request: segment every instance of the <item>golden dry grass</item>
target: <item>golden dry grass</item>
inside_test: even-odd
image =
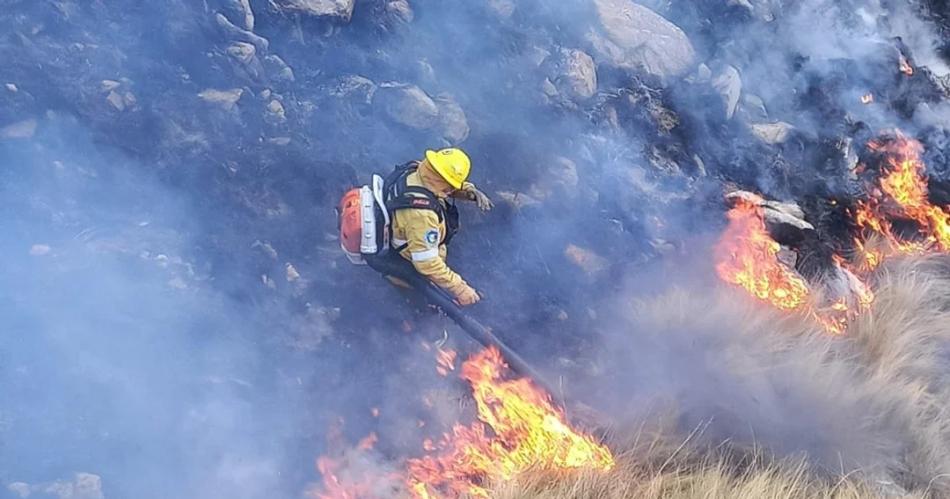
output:
[[[720,368],[742,382],[741,388],[783,394],[772,401],[779,411],[762,411],[763,418],[776,417],[777,435],[751,441],[731,440],[705,428],[684,428],[677,403],[670,403],[666,414],[624,421],[621,416],[611,433],[612,448],[619,452],[617,468],[607,473],[553,474],[541,471],[493,487],[492,497],[503,499],[565,499],[810,498],[872,498],[877,497],[950,498],[950,325],[950,256],[893,260],[872,278],[877,298],[872,308],[853,321],[844,337],[831,337],[808,318],[766,310],[733,293],[691,293],[680,289],[631,307],[632,330],[659,338],[685,331],[709,341]],[[791,407],[813,407],[820,416],[806,415],[803,423],[787,411],[788,403],[782,396],[802,403]],[[794,435],[808,435],[809,425],[814,425],[815,444],[795,447]],[[782,440],[792,434],[790,445]]]

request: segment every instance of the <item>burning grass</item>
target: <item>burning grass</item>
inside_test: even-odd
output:
[[[504,499],[555,498],[667,498],[865,498],[884,497],[931,498],[950,497],[950,362],[950,256],[904,257],[886,262],[872,277],[876,303],[849,322],[844,336],[828,336],[821,326],[799,314],[786,314],[737,294],[692,293],[680,290],[640,303],[633,313],[640,327],[659,337],[671,337],[683,330],[702,337],[723,338],[727,344],[708,348],[722,372],[737,374],[735,391],[754,386],[752,410],[723,392],[718,403],[741,415],[739,424],[731,427],[722,414],[702,413],[707,420],[698,427],[685,426],[684,400],[674,400],[671,411],[654,415],[648,432],[643,421],[615,427],[612,447],[618,454],[616,467],[607,473],[565,474],[554,478],[549,474],[527,474],[492,488],[492,497]],[[768,428],[751,438],[743,439],[741,426]]]

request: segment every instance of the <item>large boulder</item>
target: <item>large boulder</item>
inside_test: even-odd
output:
[[[298,13],[310,16],[330,19],[346,23],[351,19],[355,4],[355,0],[274,0],[277,7],[286,12]]]
[[[725,116],[727,120],[732,119],[737,109],[742,89],[742,82],[741,77],[737,69],[732,66],[726,66],[711,82],[712,87],[714,88],[721,98],[724,106]]]
[[[457,145],[465,141],[469,137],[470,129],[465,112],[459,104],[451,97],[447,95],[440,95],[436,100],[439,110],[438,128],[440,133],[444,140],[453,145]]]
[[[630,71],[641,72],[657,77],[663,82],[686,73],[693,68],[695,60],[695,51],[686,34],[678,27],[650,9],[629,0],[593,0],[600,26],[589,34],[588,38],[595,50],[595,56],[598,61]]]
[[[550,57],[551,74],[550,78],[557,91],[573,100],[586,100],[593,96],[597,89],[597,77],[595,64],[591,56],[579,50],[569,49],[562,49]]]
[[[374,105],[387,117],[395,122],[416,130],[423,130],[433,128],[438,122],[440,114],[439,105],[424,91],[415,85],[397,84],[381,84],[374,96]]]

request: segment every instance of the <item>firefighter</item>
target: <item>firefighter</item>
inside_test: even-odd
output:
[[[411,264],[415,271],[453,296],[459,305],[469,306],[479,302],[481,298],[477,291],[446,264],[446,247],[459,228],[458,211],[452,200],[459,199],[474,202],[483,212],[493,209],[493,202],[473,184],[467,181],[471,164],[469,157],[461,150],[453,147],[437,151],[427,150],[424,159],[399,166],[386,182],[387,206],[392,212],[392,232],[391,245],[394,252]]]

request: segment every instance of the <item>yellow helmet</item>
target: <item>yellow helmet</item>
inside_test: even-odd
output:
[[[447,148],[437,151],[431,150],[427,150],[425,154],[428,161],[436,172],[448,183],[455,189],[461,189],[470,172],[471,166],[470,160],[466,153],[459,149],[455,148]]]

